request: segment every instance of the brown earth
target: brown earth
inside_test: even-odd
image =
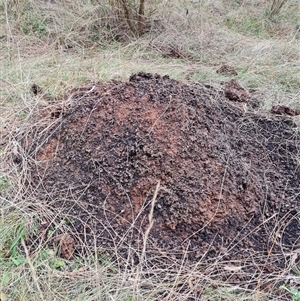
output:
[[[265,273],[273,279],[287,267],[292,257],[294,265],[299,261],[300,233],[299,217],[300,201],[300,134],[290,117],[255,114],[257,100],[249,98],[246,112],[244,105],[227,100],[223,91],[198,83],[184,84],[163,76],[140,73],[130,77],[129,82],[94,83],[69,92],[53,106],[57,108],[40,110],[41,125],[33,127],[24,145],[31,163],[31,182],[40,201],[52,207],[60,220],[65,217],[70,228],[80,235],[75,248],[80,249],[80,244],[95,245],[108,250],[117,248],[124,257],[129,250],[135,250],[137,263],[143,243],[143,236],[149,224],[148,217],[155,188],[159,180],[160,186],[154,209],[154,223],[149,236],[147,248],[148,252],[166,252],[170,257],[181,258],[184,252],[187,261],[227,262],[241,270],[240,275],[235,268],[222,275],[234,283],[249,281],[249,287],[254,278]],[[15,158],[15,162],[20,164],[21,158]]]

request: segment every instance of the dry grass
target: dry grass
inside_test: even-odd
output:
[[[35,250],[31,252],[29,243],[26,239],[30,235],[37,234],[41,220],[54,220],[58,214],[41,204],[28,193],[31,188],[26,186],[27,168],[20,170],[10,164],[13,154],[17,153],[26,159],[15,137],[30,128],[30,119],[37,106],[44,103],[42,96],[33,96],[29,89],[34,82],[42,87],[44,94],[53,97],[72,87],[80,85],[88,80],[126,79],[133,72],[144,71],[169,75],[179,80],[202,80],[208,82],[225,81],[226,77],[216,73],[216,69],[223,64],[232,65],[238,72],[237,80],[248,89],[255,89],[263,103],[262,110],[268,111],[272,105],[282,103],[299,108],[300,84],[300,33],[296,29],[300,2],[292,0],[284,6],[274,20],[269,20],[266,15],[270,7],[262,1],[242,1],[241,5],[226,1],[166,1],[152,1],[151,8],[155,9],[149,27],[149,32],[138,39],[131,36],[123,22],[118,22],[117,16],[106,1],[102,6],[83,1],[1,0],[0,35],[0,132],[1,136],[0,153],[0,206],[1,210],[0,231],[0,300],[204,300],[268,300],[258,287],[250,291],[221,282],[214,274],[217,267],[221,275],[231,267],[219,257],[213,263],[204,265],[201,261],[193,265],[186,265],[184,256],[180,261],[160,254],[155,258],[147,257],[146,245],[136,252],[144,259],[137,268],[130,259],[112,258],[99,249],[87,250],[73,260],[65,260],[45,242],[37,244]],[[261,284],[268,282],[276,290],[278,281],[292,281],[299,284],[299,278],[288,274],[294,263],[287,260],[287,270],[280,275],[270,275],[268,279],[261,277]],[[180,57],[168,57],[173,50]],[[56,227],[64,227],[63,221]]]
[[[130,300],[201,300],[205,301],[214,300],[262,300],[269,300],[277,297],[264,293],[260,288],[267,284],[270,290],[279,288],[275,285],[279,282],[298,281],[296,276],[292,276],[289,272],[294,264],[288,257],[286,270],[268,275],[256,275],[251,281],[256,287],[252,290],[243,288],[243,282],[235,286],[220,280],[223,276],[237,272],[247,277],[252,276],[247,270],[247,264],[262,265],[260,255],[249,259],[248,263],[240,265],[238,261],[229,263],[219,256],[209,263],[200,261],[192,264],[186,262],[186,253],[180,258],[162,252],[159,248],[156,252],[147,253],[147,246],[150,242],[146,233],[139,249],[132,249],[132,254],[135,258],[139,258],[139,263],[134,262],[133,257],[121,258],[116,247],[114,255],[102,249],[81,246],[82,253],[69,260],[60,257],[58,248],[51,243],[51,235],[57,231],[67,231],[75,238],[78,234],[65,225],[64,219],[56,222],[60,212],[55,212],[31,196],[34,188],[24,184],[20,179],[27,180],[26,167],[21,171],[11,169],[6,172],[9,176],[11,187],[1,198],[0,247],[1,272],[2,278],[0,288],[3,300]],[[54,229],[47,229],[49,236],[48,240],[42,242],[39,238],[41,234],[41,221],[51,221],[56,225]],[[4,152],[6,162],[10,162],[13,150],[8,147]],[[115,245],[120,245],[120,239],[127,242],[130,249],[130,235],[118,239]],[[150,206],[154,204],[160,188],[158,184],[154,193]],[[150,210],[149,219],[149,231],[155,221]],[[10,147],[14,146],[15,136],[8,136]],[[25,154],[22,158],[23,162],[29,159]],[[18,154],[22,156],[22,149],[18,147]],[[275,261],[280,259],[276,257],[269,259]],[[246,286],[251,282],[247,281]]]
[[[220,280],[223,276],[237,272],[247,277],[251,276],[246,266],[254,264],[263,271],[263,256],[258,254],[249,259],[247,263],[239,264],[239,261],[228,263],[220,255],[209,263],[200,261],[194,264],[188,264],[184,254],[179,259],[157,250],[156,254],[147,252],[147,247],[151,242],[147,240],[147,231],[144,235],[145,239],[140,245],[139,249],[132,249],[132,255],[141,262],[137,265],[131,256],[124,258],[120,257],[117,247],[114,255],[96,247],[81,246],[81,254],[77,253],[75,257],[69,260],[62,258],[59,253],[58,247],[51,244],[51,237],[56,231],[69,233],[80,241],[79,235],[65,224],[65,219],[57,220],[61,213],[52,210],[33,196],[35,187],[28,186],[25,182],[28,177],[26,167],[26,161],[33,160],[23,152],[14,135],[5,136],[8,140],[2,154],[2,159],[9,164],[13,159],[13,155],[21,156],[23,163],[23,170],[18,170],[14,164],[5,165],[1,171],[7,175],[10,185],[2,195],[1,200],[0,245],[1,293],[10,300],[176,300],[180,301],[185,300],[268,300],[276,298],[266,294],[260,289],[267,284],[269,289],[276,291],[278,282],[298,283],[300,278],[290,273],[295,264],[295,257],[286,253],[287,258],[269,257],[270,262],[282,259],[286,261],[286,270],[267,275],[263,274],[254,276],[251,281],[256,287],[252,290],[243,289],[243,283],[235,286]],[[55,228],[47,229],[49,237],[46,241],[41,241],[38,237],[42,234],[40,227],[45,221],[54,222]],[[32,125],[24,123],[22,127],[25,132],[20,131],[19,135],[25,137]],[[130,248],[130,235],[117,238],[116,246],[122,241],[127,241]],[[153,205],[160,189],[157,185],[152,201],[148,206]],[[149,230],[154,222],[150,210],[149,221]],[[250,285],[248,280],[245,286]]]
[[[184,1],[169,7],[163,2],[160,7],[156,3],[157,11],[150,32],[136,41],[121,25],[117,26],[114,16],[109,14],[108,7],[104,5],[99,13],[99,7],[76,2],[71,4],[63,1],[61,5],[30,1],[23,15],[17,21],[8,12],[2,22],[4,36],[0,41],[2,46],[1,61],[1,84],[3,88],[1,102],[21,103],[30,99],[29,88],[32,83],[39,84],[48,94],[55,95],[63,92],[67,87],[76,86],[87,80],[105,80],[111,78],[126,78],[133,72],[144,70],[151,72],[166,73],[177,79],[186,79],[211,81],[226,80],[224,76],[216,74],[216,69],[224,63],[236,68],[239,74],[236,78],[247,88],[258,89],[262,92],[267,110],[275,102],[282,102],[285,95],[289,97],[289,104],[296,105],[300,81],[299,52],[299,33],[296,29],[299,2],[292,2],[284,7],[281,15],[273,22],[264,17],[267,7],[258,2],[245,3],[237,8],[225,1],[203,1],[199,3]],[[176,52],[182,59],[168,57],[172,51]],[[112,31],[116,32],[116,38],[111,35]],[[121,44],[117,40],[125,40]]]

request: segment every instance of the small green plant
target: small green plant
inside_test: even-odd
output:
[[[30,34],[36,34],[40,37],[42,37],[48,34],[48,30],[46,26],[47,18],[43,17],[36,16],[32,15],[32,16],[28,14],[25,19],[24,17],[23,20],[23,21],[20,26],[23,33],[27,35]]]
[[[22,111],[15,114],[15,115],[17,118],[24,119],[28,116],[27,115],[24,111]]]
[[[8,177],[6,176],[2,176],[4,175],[0,176],[0,192],[4,191],[9,185]]]
[[[2,275],[1,284],[1,285],[5,285],[9,284],[10,280],[10,278],[8,274],[9,273],[5,273]]]
[[[65,260],[61,258],[56,255],[57,251],[58,250],[47,248],[49,247],[45,247],[45,248],[41,250],[40,257],[41,261],[46,262],[47,262],[47,264],[50,268],[55,270],[58,269],[62,269],[64,266],[65,268],[67,264]]]
[[[1,236],[2,242],[1,240],[0,251],[0,261],[4,263],[5,262],[10,266],[16,266],[16,267],[24,263],[26,259],[24,254],[21,253],[19,247],[21,243],[21,241],[25,238],[26,234],[26,233],[25,229],[23,225],[19,225],[14,229],[10,229],[8,233],[5,236]],[[2,274],[2,281],[0,278],[0,283],[2,283],[6,281],[5,279],[7,279],[8,275],[4,274]],[[3,231],[0,235],[1,235],[5,234]],[[0,227],[4,225],[0,224]]]
[[[55,258],[51,261],[50,266],[53,269],[60,269],[66,266],[65,260],[64,262],[62,259]]]
[[[21,242],[25,237],[26,233],[25,229],[23,225],[20,225],[17,229],[15,234],[15,238],[12,240],[9,251],[8,254],[9,252],[10,257],[9,257],[11,261],[15,266],[19,266],[21,264],[25,261],[25,256],[19,252],[19,245]]]
[[[285,290],[292,294],[292,300],[295,301],[300,301],[300,291],[297,289],[293,287],[289,287],[289,288],[284,285],[281,285],[280,288],[281,289]]]

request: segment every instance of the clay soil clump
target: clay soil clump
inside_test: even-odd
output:
[[[279,273],[287,264],[289,257],[300,245],[299,207],[300,201],[300,169],[299,164],[300,136],[295,125],[290,117],[256,114],[253,108],[258,105],[250,96],[247,102],[247,111],[238,103],[229,101],[222,90],[198,83],[184,84],[164,76],[140,73],[130,77],[128,82],[91,83],[84,87],[72,90],[56,102],[54,108],[41,109],[38,116],[45,121],[31,130],[26,148],[28,157],[35,159],[30,161],[31,177],[29,184],[34,186],[39,200],[56,210],[59,219],[65,218],[73,232],[78,234],[75,251],[81,244],[100,247],[106,250],[117,249],[125,258],[129,249],[138,253],[142,248],[144,235],[149,225],[148,217],[154,192],[159,181],[160,185],[153,212],[154,221],[147,243],[147,253],[164,252],[175,258],[184,258],[190,262],[211,262],[219,258],[220,262],[228,262],[246,269],[249,280],[262,273]],[[231,276],[232,282],[240,282],[242,276]]]

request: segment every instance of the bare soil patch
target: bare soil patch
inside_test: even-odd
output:
[[[72,231],[80,234],[74,247],[80,250],[81,244],[100,247],[106,250],[118,249],[121,256],[127,257],[128,252],[136,253],[135,257],[138,264],[144,235],[149,223],[148,216],[154,191],[159,180],[161,185],[154,209],[154,222],[147,245],[147,254],[163,252],[172,258],[181,258],[184,253],[187,262],[219,262],[221,267],[223,262],[227,268],[213,271],[233,283],[248,282],[248,288],[264,273],[272,280],[288,267],[292,256],[294,265],[299,261],[296,251],[300,246],[299,210],[300,206],[300,133],[290,117],[257,115],[251,108],[258,103],[249,97],[246,112],[240,104],[226,99],[224,92],[199,83],[184,84],[163,76],[140,73],[130,77],[128,82],[95,83],[70,91],[55,103],[56,109],[42,109],[36,116],[44,120],[40,126],[33,126],[24,145],[31,170],[30,184],[34,188],[39,200],[56,210],[59,219],[65,218]],[[15,158],[16,164],[22,165],[20,158]]]

